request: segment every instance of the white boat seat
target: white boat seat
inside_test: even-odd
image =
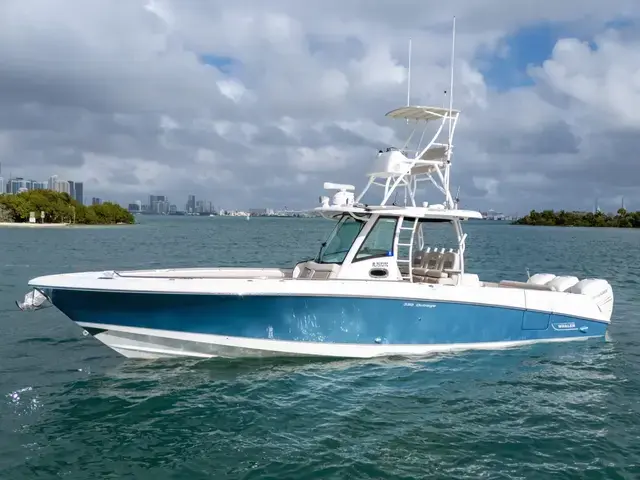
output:
[[[449,275],[441,270],[433,269],[422,268],[418,267],[412,269],[412,274],[415,276],[421,276],[433,278],[447,278]]]
[[[416,281],[421,282],[445,284],[456,284],[456,279],[451,277],[460,273],[460,261],[458,252],[451,251],[445,252],[431,252],[425,255],[422,266],[412,269],[412,275],[416,277]]]
[[[442,262],[441,270],[450,274],[453,273],[460,273],[460,260],[459,256],[457,252],[450,251],[442,254],[441,264]]]
[[[417,275],[413,277],[415,283],[426,283],[430,284],[451,285],[457,285],[458,282],[456,277],[448,277],[450,276],[445,277],[437,278],[426,276],[421,276]]]
[[[419,267],[421,266],[425,256],[428,252],[427,252],[423,250],[418,250],[414,255],[412,261],[412,266],[415,267]]]
[[[443,278],[448,276],[446,273],[442,272],[442,253],[434,250],[433,252],[425,252],[422,258],[422,261],[420,265],[412,269],[412,275],[414,276],[436,278]]]
[[[317,263],[313,261],[309,261],[300,265],[300,274],[295,278],[302,279],[316,279],[320,280],[325,279],[335,278],[340,268],[338,264],[329,264]]]
[[[426,270],[434,270],[438,269],[441,259],[441,253],[436,251],[427,253],[424,257],[423,262],[419,268],[422,268]]]

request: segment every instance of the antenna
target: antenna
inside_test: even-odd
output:
[[[407,90],[407,106],[410,106],[410,100],[411,80],[411,68],[412,46],[412,40],[413,39],[409,38],[408,59],[408,69]]]
[[[453,120],[452,116],[453,108],[453,96],[454,74],[455,45],[456,23],[456,16],[453,17],[452,34],[451,63],[449,96],[448,129],[448,146],[446,154],[446,166],[445,168],[443,186],[447,192],[446,194],[447,200],[446,202],[449,208],[455,205],[453,200],[449,191],[450,167],[452,151],[453,131]]]
[[[452,138],[452,121],[453,99],[454,73],[455,44],[456,26],[456,18],[454,15],[453,20],[452,39],[451,62],[450,89],[449,92],[449,146],[451,146]]]

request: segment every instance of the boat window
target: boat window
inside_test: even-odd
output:
[[[347,254],[350,250],[352,245],[362,229],[364,222],[356,219],[349,215],[344,215],[340,220],[334,229],[326,242],[322,246],[317,259],[317,263],[329,263],[342,264]]]
[[[389,218],[381,217],[376,222],[364,241],[355,257],[355,261],[363,260],[378,257],[383,257],[392,256],[396,229],[397,218]]]

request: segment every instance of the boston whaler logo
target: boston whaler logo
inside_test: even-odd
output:
[[[561,323],[553,323],[552,325],[554,329],[559,330],[572,330],[576,329],[576,326],[575,322],[563,322]]]

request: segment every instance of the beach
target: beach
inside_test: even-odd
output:
[[[67,227],[71,225],[68,223],[40,223],[18,222],[0,222],[0,227],[6,227],[29,228],[52,228]]]

